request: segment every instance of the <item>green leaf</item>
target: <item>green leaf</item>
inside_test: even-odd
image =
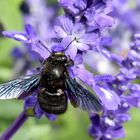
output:
[[[0,0],[0,22],[3,24],[5,29],[8,30],[22,30],[23,25],[21,13],[20,14],[19,7],[20,5],[23,0]]]
[[[4,67],[0,67],[0,83],[2,81],[6,81],[10,79],[11,79],[12,75],[12,70],[8,68]]]
[[[0,120],[3,119],[11,119],[9,120],[13,119],[17,118],[17,117],[23,109],[23,103],[21,101],[15,100],[0,100]]]
[[[138,138],[139,136],[140,125],[139,127],[140,121],[139,114],[140,110],[136,108],[134,109],[132,109],[130,113],[132,117],[132,121],[131,119],[129,122],[125,123],[124,127],[125,125],[126,136],[126,140],[133,140]]]
[[[23,22],[21,14],[19,8],[20,5],[23,0],[0,0],[0,22],[3,26],[4,28],[4,30],[8,30],[9,32],[9,30],[22,31],[23,29]],[[4,38],[0,38],[0,65],[5,65],[7,66],[11,64],[11,60],[10,53],[13,47],[17,46],[19,43],[16,41],[14,41],[11,39]]]
[[[12,39],[3,38],[5,39],[0,39],[0,65],[6,66],[6,67],[10,65],[12,61],[11,56],[11,52],[14,47],[19,45],[19,42],[11,40]]]

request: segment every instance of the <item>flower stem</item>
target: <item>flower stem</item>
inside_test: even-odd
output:
[[[19,116],[12,124],[2,135],[0,138],[0,140],[9,140],[18,130],[24,123],[28,118],[28,116],[26,115],[24,111],[19,115]]]

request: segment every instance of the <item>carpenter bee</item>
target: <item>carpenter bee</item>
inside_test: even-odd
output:
[[[89,112],[89,111],[98,112],[102,110],[102,107],[100,102],[95,96],[76,81],[76,79],[72,79],[69,74],[68,71],[68,67],[73,66],[74,64],[73,60],[72,60],[62,52],[53,52],[44,62],[44,66],[42,70],[39,72],[35,74],[19,78],[0,85],[0,99],[6,99],[19,98],[23,96],[25,97],[30,95],[34,90],[39,89],[37,95],[37,99],[40,106],[45,112],[48,112],[54,114],[61,114],[63,113],[67,110],[68,98],[74,107],[78,107]],[[45,45],[41,43],[43,46]]]

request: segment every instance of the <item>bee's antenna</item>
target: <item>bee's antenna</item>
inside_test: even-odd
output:
[[[40,45],[41,44],[45,49],[48,49],[46,50],[50,53],[52,52],[46,47],[45,43],[40,40],[38,41]]]
[[[74,38],[66,47],[63,52],[65,52],[68,48],[73,42],[73,41],[77,40]]]

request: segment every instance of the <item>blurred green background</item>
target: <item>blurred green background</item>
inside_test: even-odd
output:
[[[59,116],[57,120],[53,122],[49,121],[44,117],[39,120],[38,120],[34,118],[29,118],[28,120],[12,139],[13,140],[57,140],[72,140],[70,139],[77,140],[88,140],[92,139],[88,136],[88,128],[90,124],[90,122],[87,113],[82,111],[78,109],[74,109],[70,104],[67,112],[63,115]],[[19,5],[21,4],[22,0],[0,0],[0,31],[5,30],[15,30],[22,31],[23,29],[23,23],[22,16],[19,9]],[[12,78],[13,70],[13,60],[10,54],[11,51],[13,47],[19,45],[16,41],[13,41],[9,39],[5,38],[0,35],[0,83],[1,83],[8,80]],[[5,101],[1,100],[0,103],[0,133],[2,133],[15,119],[20,113],[21,112],[23,107],[23,103],[22,101],[14,100],[7,100]],[[139,111],[140,110],[136,109],[131,111],[132,116],[132,120],[125,124],[126,132],[126,140],[131,140],[135,139],[139,140],[140,123],[139,112]]]

